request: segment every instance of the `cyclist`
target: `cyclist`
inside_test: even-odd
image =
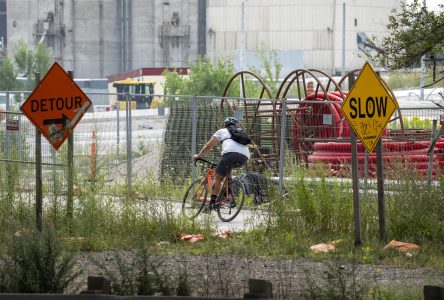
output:
[[[250,157],[250,152],[247,146],[239,143],[231,139],[231,135],[226,127],[233,125],[237,127],[241,127],[239,121],[233,117],[229,117],[224,120],[224,128],[217,130],[198,154],[193,155],[193,160],[203,157],[206,154],[215,146],[219,143],[222,143],[222,148],[221,157],[215,169],[215,177],[209,206],[210,210],[215,208],[215,203],[221,187],[221,183],[224,178],[233,167],[234,166],[241,166],[245,164]]]

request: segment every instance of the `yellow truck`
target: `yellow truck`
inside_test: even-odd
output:
[[[120,110],[126,110],[126,93],[130,93],[131,103],[131,109],[144,109],[153,108],[157,107],[158,99],[154,99],[154,86],[156,82],[150,81],[136,81],[129,78],[113,82],[113,87],[115,87],[118,94],[116,103],[120,108]]]

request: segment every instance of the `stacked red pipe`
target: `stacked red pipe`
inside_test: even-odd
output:
[[[426,174],[429,163],[428,149],[430,145],[430,141],[425,141],[421,142],[383,142],[383,154],[384,165],[388,168],[394,167],[400,165],[415,169],[422,174]],[[351,146],[349,142],[331,142],[323,143],[319,142],[314,144],[314,152],[308,156],[307,161],[310,166],[321,163],[328,165],[333,175],[340,175],[345,165],[349,165],[351,161]],[[435,145],[433,159],[433,174],[437,174],[439,169],[444,168],[444,139],[440,139]],[[374,176],[376,171],[376,155],[373,153],[368,155],[368,171],[370,176]],[[358,164],[363,165],[365,161],[365,150],[362,144],[358,142]],[[361,176],[363,171],[361,167]]]
[[[350,128],[348,123],[344,118],[340,109],[343,99],[338,91],[331,91],[326,94],[320,92],[311,94],[306,97],[307,103],[301,103],[294,117],[293,129],[294,147],[300,159],[305,161],[310,165],[322,163],[328,165],[331,169],[333,175],[339,175],[344,166],[350,164],[351,158],[351,146],[349,142],[311,142],[311,138],[318,139],[333,138],[350,138]],[[384,145],[383,157],[386,167],[394,166],[397,163],[408,164],[409,167],[413,167],[423,174],[427,171],[429,158],[427,153],[430,145],[430,141],[422,142],[385,142]],[[433,159],[434,172],[436,175],[438,167],[444,167],[444,155],[439,155],[444,153],[444,138],[437,142]],[[368,158],[369,175],[374,175],[375,169],[376,157],[373,152]],[[363,165],[365,158],[364,146],[358,142],[358,163]],[[324,115],[331,115],[331,125],[324,124]],[[326,101],[335,101],[330,105],[321,102]],[[382,135],[387,136],[387,129],[385,129]],[[348,92],[343,92],[344,97]],[[315,101],[320,103],[313,103]]]

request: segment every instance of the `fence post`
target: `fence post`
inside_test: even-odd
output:
[[[127,149],[127,198],[128,200],[131,196],[132,192],[132,149],[131,132],[132,128],[131,111],[131,106],[132,102],[130,98],[130,94],[128,91],[126,94],[126,127]]]
[[[282,106],[280,130],[280,141],[279,162],[279,200],[282,201],[283,191],[284,185],[283,187],[284,175],[285,153],[285,143],[286,121],[286,113],[287,107],[286,109],[287,103],[285,98],[283,99],[282,100]]]
[[[74,172],[73,168],[74,138],[74,132],[72,129],[68,137],[68,154],[67,152],[68,158],[68,178],[67,205],[67,216],[69,224],[69,228],[71,231],[71,222],[73,218],[73,192]],[[68,74],[71,79],[75,78],[74,77],[73,71],[68,71]]]
[[[43,196],[42,187],[42,164],[41,141],[41,134],[38,128],[35,126],[35,157],[36,165],[35,163],[36,181],[36,226],[39,231],[42,231],[42,194]],[[35,75],[36,87],[40,82],[40,73],[36,72]]]
[[[192,139],[191,144],[192,142],[191,149],[191,155],[193,155],[196,153],[196,149],[197,145],[196,146],[197,140],[197,102],[196,95],[193,95],[192,100]],[[195,170],[195,166],[193,162],[192,165],[192,182],[194,182],[196,174]]]
[[[5,150],[6,158],[10,159],[10,134],[9,130],[6,130],[5,133]],[[9,114],[10,108],[9,99],[10,95],[9,92],[6,92],[6,105],[5,120],[6,124],[7,124],[10,113]],[[0,120],[1,122],[1,118]]]
[[[119,147],[120,145],[120,112],[119,114],[120,108],[120,103],[119,105],[118,103],[114,105],[114,109],[116,110],[117,131],[116,148],[117,146],[116,152],[117,159],[116,157],[116,163],[117,165],[120,159]]]
[[[431,180],[432,182],[433,168],[434,150],[434,146],[432,149],[431,147],[431,151],[428,151],[428,156],[429,162],[428,160],[427,179],[427,184],[430,188]],[[431,142],[433,143],[434,138],[437,130],[437,119],[433,119],[432,122]]]

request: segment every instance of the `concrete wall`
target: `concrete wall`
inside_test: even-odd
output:
[[[59,30],[58,40],[54,37],[51,43],[53,54],[66,69],[74,70],[76,78],[102,78],[114,74],[144,67],[188,67],[188,61],[196,59],[198,50],[198,0],[19,0],[7,0],[7,13],[8,51],[9,55],[13,45],[21,38],[31,45],[35,44],[34,25],[39,21],[45,20],[51,10],[55,15],[55,28]],[[340,71],[342,66],[342,27],[343,21],[342,0],[256,0],[245,2],[245,50],[257,52],[260,48],[299,53],[297,60],[303,59],[303,67],[320,69],[331,74]],[[229,56],[238,65],[236,59],[240,49],[241,27],[241,0],[207,0],[207,21],[205,31],[201,26],[199,32],[205,33],[207,55],[214,60],[220,56]],[[345,66],[347,70],[361,67],[365,59],[358,57],[357,32],[365,32],[369,37],[373,34],[380,38],[383,34],[391,9],[399,7],[401,0],[348,0],[346,4],[346,34]],[[179,17],[179,27],[172,28],[177,34],[162,48],[160,42],[160,29],[163,24],[170,25],[175,12]],[[181,34],[185,27],[189,32],[189,39],[184,43]],[[174,39],[183,41],[174,45]],[[127,17],[122,13],[127,12]]]
[[[22,39],[32,47],[41,36],[36,36],[35,25],[39,21],[47,27],[49,23],[46,20],[50,11],[54,16],[53,27],[55,34],[46,36],[44,41],[48,43],[53,55],[62,65],[65,69],[74,71],[75,77],[88,78],[103,78],[110,75],[143,67],[188,67],[188,60],[197,58],[197,0],[80,0],[7,0],[7,14],[8,20],[7,29],[9,45],[8,54],[12,55],[12,46]],[[168,56],[164,55],[166,48],[161,48],[159,33],[160,25],[171,22],[173,13],[178,13],[180,20],[179,26],[189,27],[189,37],[188,42],[173,46],[168,42]]]
[[[321,69],[329,73],[333,73],[341,69],[342,61],[342,47],[343,1],[337,0],[276,0],[272,1],[256,0],[254,1],[245,1],[245,50],[256,51],[262,48],[276,50],[298,50],[303,51],[304,67]],[[346,2],[346,31],[345,35],[346,43],[346,69],[361,67],[364,60],[356,55],[358,51],[356,34],[360,31],[366,32],[369,36],[373,34],[380,37],[384,34],[385,28],[391,9],[400,7],[400,0],[351,0]],[[207,26],[210,33],[208,37],[207,48],[209,57],[213,58],[225,53],[231,53],[235,50],[240,49],[242,10],[241,9],[241,1],[233,0],[209,0]]]

